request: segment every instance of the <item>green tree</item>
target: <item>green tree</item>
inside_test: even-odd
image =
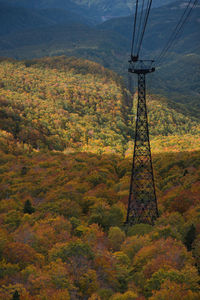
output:
[[[196,229],[194,225],[192,224],[190,227],[190,228],[187,233],[185,238],[185,242],[184,242],[186,246],[188,251],[191,251],[192,249],[192,245],[195,239],[196,235]]]
[[[35,208],[31,206],[33,205],[31,204],[30,200],[27,200],[24,205],[24,207],[23,212],[29,214],[31,214],[35,212]]]
[[[20,300],[20,296],[18,292],[19,291],[15,291],[13,295],[13,298],[11,299],[16,300]]]
[[[125,239],[125,233],[118,227],[111,227],[109,230],[108,237],[111,248],[115,251],[119,250],[121,245]]]

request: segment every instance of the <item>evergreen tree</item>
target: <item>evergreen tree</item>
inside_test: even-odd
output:
[[[34,206],[33,208],[32,205],[30,201],[31,200],[27,200],[25,203],[23,211],[25,213],[31,214],[35,212]]]
[[[16,290],[13,295],[13,298],[11,299],[16,300],[20,300],[20,296],[17,290]]]
[[[196,229],[194,225],[192,224],[190,227],[190,228],[187,233],[185,239],[185,244],[187,248],[188,251],[191,251],[192,249],[192,243],[194,242],[196,234]]]
[[[27,167],[23,166],[21,170],[21,174],[22,176],[27,174]]]

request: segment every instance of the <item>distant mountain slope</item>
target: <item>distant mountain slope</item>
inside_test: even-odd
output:
[[[70,24],[56,24],[20,31],[2,36],[0,44],[0,56],[13,57],[19,59],[28,59],[36,57],[62,55],[81,57],[95,61],[117,72],[127,78],[127,63],[130,53],[130,45],[133,22],[133,17],[125,17],[123,18],[116,18],[94,28],[90,26],[70,22]],[[200,48],[199,29],[199,23],[200,7],[197,6],[185,27],[181,37],[177,42],[175,46],[168,54],[166,62],[159,68],[157,68],[155,74],[148,77],[150,81],[149,86],[154,93],[162,94],[176,101],[188,104],[193,114],[198,116],[200,99],[199,90],[199,79],[200,75],[198,69]],[[178,1],[164,7],[153,9],[151,13],[147,32],[145,36],[142,58],[156,58],[167,40],[182,13],[184,8],[182,1]]]
[[[124,62],[121,63],[126,63],[128,58],[126,56],[130,51],[130,45],[133,26],[133,17],[117,18],[106,22],[94,28],[85,28],[84,42],[89,46],[82,45],[85,49],[86,55],[90,58],[91,51],[96,50],[96,56],[104,59],[108,56],[98,55],[98,52],[104,50],[112,50],[109,56],[110,64],[110,67],[116,70],[119,69],[118,63],[113,64],[118,55],[119,49],[125,48],[124,49]],[[180,1],[179,1],[172,5],[161,8],[153,9],[151,13],[146,35],[145,35],[143,51],[143,57],[147,56],[153,58],[160,52],[171,33],[183,11],[184,7],[182,6]],[[45,12],[49,13],[49,20],[51,20],[51,27],[46,26],[43,28],[41,24],[38,34],[36,29],[31,31],[27,30],[24,37],[19,33],[5,37],[1,43],[2,55],[8,50],[4,44],[6,42],[11,45],[12,52],[7,55],[14,55],[14,51],[19,52],[17,48],[27,46],[26,41],[26,36],[29,35],[32,37],[32,44],[34,45],[35,39],[35,35],[37,35],[37,40],[40,32],[48,37],[46,39],[42,38],[43,42],[47,42],[47,48],[49,47],[47,39],[50,34],[55,49],[59,49],[65,38],[65,35],[68,35],[68,41],[72,40],[76,41],[73,48],[67,44],[65,45],[63,51],[68,51],[82,54],[82,49],[77,49],[77,45],[83,34],[83,30],[78,31],[78,25],[73,29],[71,26],[71,21],[66,18],[66,24],[70,26],[70,30],[62,26],[59,27],[57,22],[55,29],[53,27],[55,24],[52,19],[54,14],[46,10],[43,14],[45,17]],[[198,6],[193,12],[189,21],[186,25],[180,39],[177,42],[175,46],[172,50],[177,54],[184,53],[199,53],[200,46],[199,39],[199,19],[200,9]],[[34,53],[30,49],[24,49],[20,57],[33,57]],[[38,47],[38,54],[43,55],[40,51]],[[45,54],[48,54],[48,48],[47,50]],[[86,43],[88,39],[90,43]],[[173,51],[169,53],[173,55]],[[123,72],[121,69],[117,71]],[[98,39],[98,44],[95,43]]]
[[[200,113],[200,90],[199,86],[200,70],[200,55],[193,53],[190,54],[180,55],[173,57],[164,64],[157,70],[157,74],[153,74],[153,75],[150,81],[152,88],[152,92],[161,94],[166,96],[180,103],[183,103],[187,105],[190,112],[198,117]]]
[[[22,0],[7,0],[6,2],[15,6],[17,5],[22,7],[43,9],[44,8],[59,8],[69,10],[77,13],[87,17],[89,19],[94,21],[92,22],[100,22],[113,17],[126,16],[132,14],[135,4],[136,0],[54,0],[50,1],[42,0],[28,0],[30,1]],[[176,0],[164,0],[164,4],[162,0],[154,0],[152,4],[153,7],[163,6],[164,5]],[[5,0],[1,0],[1,1],[5,1]],[[140,1],[139,4],[140,6]]]
[[[143,51],[142,56],[146,55],[154,57],[164,47],[177,23],[184,11],[185,7],[180,0],[160,8],[155,8],[151,11],[146,33],[144,37]],[[200,24],[199,20],[200,10],[200,6],[197,6],[193,11],[181,34],[178,38],[173,51],[177,53],[184,53],[196,51],[199,51],[199,34]],[[111,30],[126,37],[130,42],[132,37],[133,23],[133,16],[126,17],[113,19],[103,23],[98,26],[99,29],[107,30]]]
[[[58,25],[48,26],[7,35],[2,37],[0,43],[0,56],[11,57],[19,59],[28,59],[45,56],[66,55],[86,58],[98,62],[111,69],[118,70],[123,70],[121,66],[123,66],[126,59],[124,56],[129,45],[129,41],[125,38],[117,36],[114,32],[94,28],[81,24],[72,24],[68,25]]]
[[[38,14],[34,11],[29,10],[29,9],[18,7],[13,8],[6,5],[1,5],[1,2],[0,4],[0,35],[4,34],[2,35],[8,34],[12,32],[20,31],[26,29],[35,28],[43,26],[51,25],[52,23],[51,21],[46,18],[43,18]]]
[[[40,28],[46,26],[50,26],[58,24],[68,24],[79,23],[88,24],[89,22],[82,16],[77,14],[70,11],[64,10],[58,8],[34,9],[19,7],[13,7],[6,4],[0,2],[0,35],[4,35],[12,33],[21,32],[25,30]]]
[[[197,6],[193,11],[188,21],[185,25],[183,30],[179,36],[163,62],[162,65],[157,68],[155,73],[148,77],[150,81],[149,85],[152,89],[153,93],[157,93],[165,95],[178,102],[187,103],[185,104],[193,103],[194,107],[194,113],[197,109],[197,115],[199,114],[200,102],[199,83],[200,73],[199,63],[200,59],[200,24],[199,20],[200,10],[200,6]],[[144,40],[141,57],[139,58],[156,59],[163,49],[178,21],[183,13],[185,7],[182,3],[182,1],[176,1],[176,2],[164,7],[153,9],[150,15],[150,18]],[[98,26],[99,29],[107,30],[111,30],[130,41],[133,27],[133,17],[124,17],[126,18],[114,19],[106,22]],[[124,64],[124,76],[126,76],[126,71],[127,69]]]
[[[1,119],[0,128],[13,134],[15,138],[36,148],[46,148],[60,150],[67,148],[73,148],[81,150],[96,151],[100,149],[107,151],[123,152],[127,147],[128,142],[133,140],[134,133],[132,121],[137,114],[134,100],[134,109],[132,113],[132,100],[128,92],[121,83],[121,79],[114,73],[95,63],[74,58],[56,57],[22,62],[10,61],[3,60],[0,64],[0,113]],[[150,130],[152,137],[160,136],[192,134],[199,134],[199,120],[190,116],[183,106],[176,105],[160,97],[154,97],[148,102]]]

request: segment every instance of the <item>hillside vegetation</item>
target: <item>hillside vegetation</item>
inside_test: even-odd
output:
[[[21,62],[3,60],[0,64],[0,76],[1,94],[0,99],[1,129],[11,133],[18,140],[31,145],[37,149],[44,148],[70,151],[70,148],[96,152],[101,151],[113,151],[123,153],[134,136],[132,123],[136,116],[136,95],[133,108],[131,96],[122,83],[120,78],[114,73],[95,63],[74,58],[58,57],[53,59],[47,58],[37,60]],[[157,95],[148,100],[150,134],[154,137],[158,136],[181,135],[187,134],[198,135],[199,131],[199,120],[190,116],[183,106],[179,106]]]
[[[128,227],[124,226],[128,199],[132,160],[134,131],[133,120],[135,121],[137,94],[133,99],[124,86],[119,76],[96,63],[75,58],[55,57],[20,62],[12,60],[1,60],[0,69],[0,226],[0,300],[12,300],[14,292],[18,291],[21,300],[164,300],[191,299],[198,300],[200,296],[200,198],[200,153],[199,120],[189,114],[184,105],[179,105],[159,95],[148,97],[148,105],[155,180],[159,212],[160,216],[154,226],[143,224]]]
[[[165,153],[153,156],[160,218],[156,222],[155,226],[140,224],[128,229],[127,237],[123,224],[125,220],[130,176],[131,160],[114,155],[99,155],[87,153],[79,153],[67,154],[51,152],[32,152],[28,146],[17,143],[7,132],[1,132],[0,145],[0,202],[0,255],[1,259],[0,266],[0,299],[5,300],[11,299],[13,293],[17,289],[22,300],[41,299],[84,299],[113,300],[136,299],[167,300],[171,292],[171,299],[200,299],[198,270],[200,271],[199,253],[200,249],[199,194],[200,155],[196,152],[186,152],[174,154]]]
[[[1,128],[13,134],[16,138],[37,148],[46,147],[57,150],[63,150],[68,147],[79,148],[87,144],[92,146],[103,147],[110,146],[117,149],[125,145],[128,139],[133,136],[133,132],[128,114],[126,113],[127,107],[128,96],[126,91],[120,83],[120,79],[115,76],[111,71],[107,71],[101,66],[91,62],[82,62],[76,59],[56,58],[52,60],[48,59],[37,61],[21,63],[3,61],[1,64],[1,113],[2,119]],[[64,65],[66,65],[69,70],[65,70]],[[45,66],[49,63],[49,67]]]

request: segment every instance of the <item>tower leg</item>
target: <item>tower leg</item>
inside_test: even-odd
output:
[[[158,212],[153,171],[151,153],[149,138],[148,121],[147,115],[146,98],[146,92],[145,73],[138,73],[138,97],[137,116],[136,123],[135,142],[134,149],[132,170],[130,186],[128,206],[126,223],[131,225],[141,223],[153,224],[155,220],[158,216]]]

